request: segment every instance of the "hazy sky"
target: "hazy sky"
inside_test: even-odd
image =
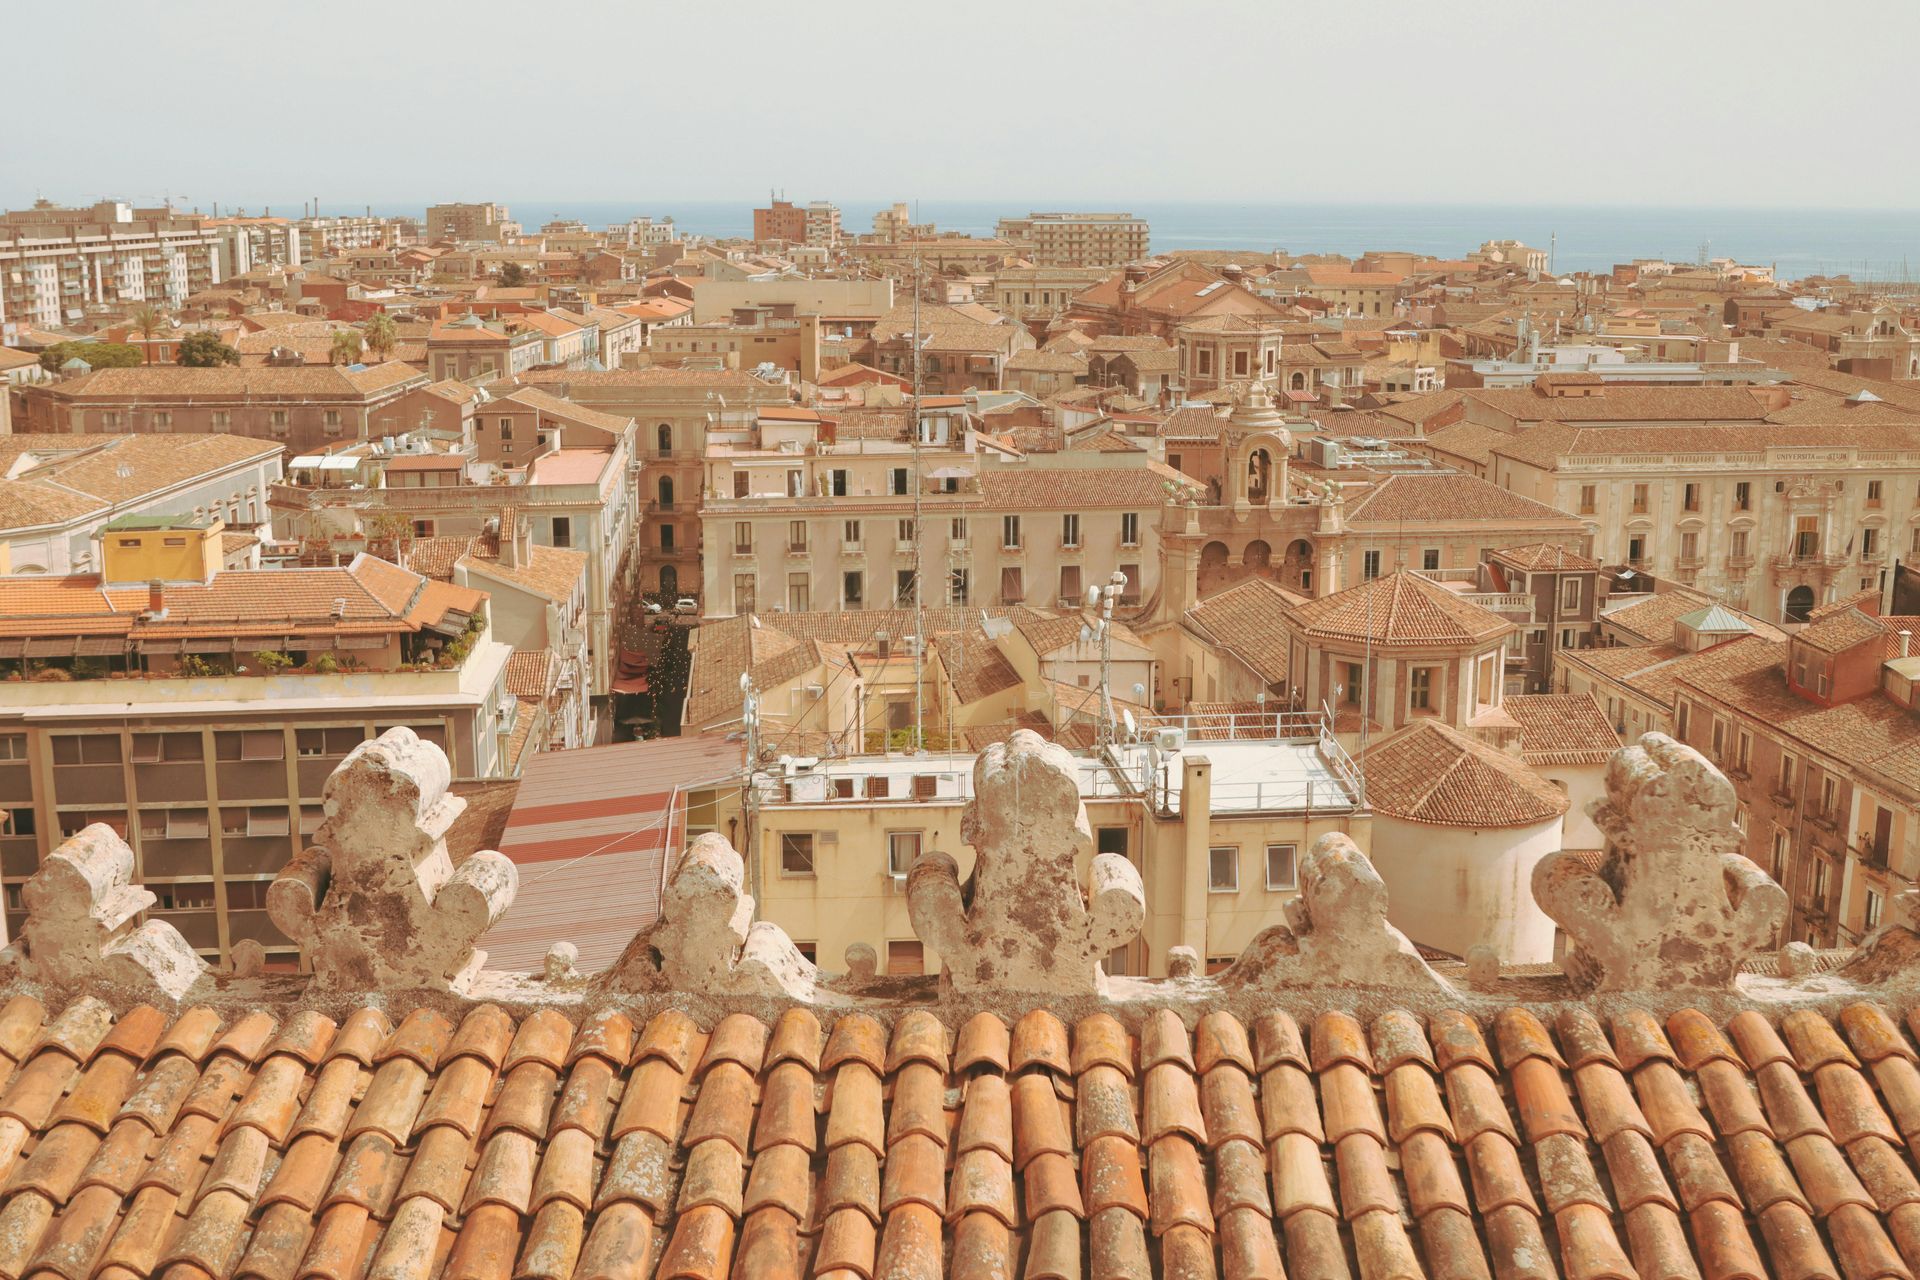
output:
[[[4,92],[19,121],[0,138],[0,206],[113,197],[297,211],[301,200],[423,206],[430,201],[756,200],[774,185],[796,199],[1125,203],[1132,200],[1920,207],[1920,150],[1905,97],[1920,20],[1913,0],[1809,5],[1802,0],[1631,0],[1428,3],[982,0],[792,3],[422,0],[359,6],[96,0],[81,12],[53,3],[8,5]]]

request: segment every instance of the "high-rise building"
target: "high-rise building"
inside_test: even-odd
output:
[[[82,319],[89,310],[145,304],[171,308],[180,306],[189,294],[216,285],[223,279],[223,230],[204,217],[163,208],[137,209],[125,203],[104,200],[86,208],[65,208],[41,200],[30,209],[0,213],[0,322],[16,321],[57,328]]]
[[[753,214],[753,238],[757,241],[777,240],[830,248],[838,244],[842,236],[841,217],[838,207],[826,201],[815,201],[803,206],[784,200],[772,199],[768,207],[754,209]]]

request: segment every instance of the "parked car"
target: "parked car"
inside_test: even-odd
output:
[[[674,613],[685,615],[692,615],[699,613],[699,606],[697,600],[692,597],[683,596],[676,600],[674,607]]]

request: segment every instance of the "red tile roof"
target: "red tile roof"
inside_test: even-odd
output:
[[[1397,572],[1330,595],[1290,606],[1286,613],[1288,626],[1297,633],[1318,638],[1359,641],[1369,638],[1376,644],[1412,647],[1476,643],[1501,636],[1513,630],[1513,624],[1416,573]]]
[[[1365,776],[1367,801],[1377,813],[1417,823],[1480,829],[1492,829],[1538,825],[1566,814],[1569,806],[1566,795],[1522,761],[1434,719],[1421,720],[1370,746],[1359,760]]]
[[[1248,1018],[1205,1010],[1191,1030],[1168,1008],[1126,1025],[1104,1011],[1070,1024],[1039,1008],[1010,1025],[993,1011],[944,1023],[929,1009],[692,1016],[680,1007],[512,1014],[489,1004],[450,1017],[432,1010],[270,1013],[112,1011],[86,998],[48,1015],[29,997],[0,1008],[6,1079],[0,1109],[19,1134],[5,1193],[7,1271],[73,1277],[652,1277],[684,1280],[1058,1276],[1280,1278],[1904,1277],[1920,1246],[1913,1175],[1901,1148],[1920,1137],[1914,1050],[1903,1027],[1876,1004],[1822,1012],[1653,1015],[1626,1003],[1603,1020],[1579,1003],[1543,1017],[1512,1006],[1485,1022],[1461,1011],[1291,1014],[1276,1005]]]

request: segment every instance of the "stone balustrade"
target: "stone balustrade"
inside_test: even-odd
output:
[[[843,974],[818,970],[776,924],[755,920],[739,854],[717,833],[698,838],[670,873],[660,913],[607,971],[581,975],[561,938],[543,975],[488,972],[476,940],[509,909],[517,886],[514,865],[494,851],[451,862],[444,836],[460,809],[443,752],[401,727],[357,748],[331,776],[316,843],[284,869],[268,895],[273,918],[302,950],[301,975],[264,975],[253,961],[209,970],[167,924],[135,921],[154,899],[131,881],[133,854],[107,827],[93,826],[61,844],[26,888],[27,920],[4,959],[16,984],[131,1001],[247,1003],[269,986],[281,1002],[436,1000],[450,1009],[489,999],[539,1005],[700,1004],[704,1007],[877,1006],[1144,1008],[1173,999],[1226,1007],[1283,994],[1325,1007],[1581,1001],[1596,993],[1637,993],[1653,1004],[1728,998],[1808,1003],[1911,984],[1920,972],[1920,899],[1903,899],[1849,961],[1817,966],[1807,954],[1768,953],[1787,912],[1786,894],[1735,848],[1732,786],[1700,753],[1657,733],[1616,755],[1593,817],[1609,839],[1602,863],[1556,853],[1535,868],[1534,896],[1570,943],[1560,971],[1506,974],[1483,947],[1464,964],[1430,964],[1389,919],[1389,889],[1366,856],[1343,835],[1324,836],[1302,859],[1302,892],[1237,961],[1209,977],[1193,955],[1173,956],[1165,980],[1106,975],[1103,958],[1138,937],[1148,909],[1141,873],[1120,855],[1094,856],[1070,755],[1025,731],[979,756],[963,829],[976,863],[964,882],[948,852],[928,851],[911,870],[906,889],[913,928],[944,962],[938,979],[877,976],[871,954],[849,955]]]

